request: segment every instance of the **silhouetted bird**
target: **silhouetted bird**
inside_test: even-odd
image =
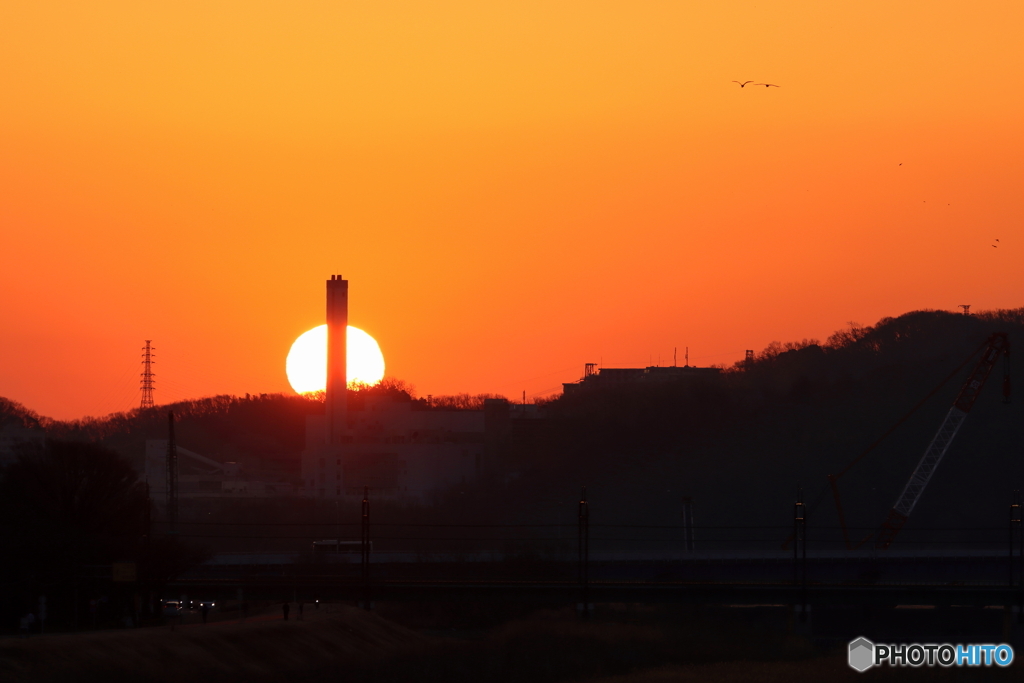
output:
[[[755,83],[755,85],[762,85],[766,87],[766,88],[771,87],[782,87],[777,85],[768,83]]]
[[[741,88],[745,87],[745,85],[752,82],[751,80],[746,81],[741,83],[741,82],[733,80],[732,82],[739,84]]]
[[[994,240],[997,242],[1001,241],[997,238]]]

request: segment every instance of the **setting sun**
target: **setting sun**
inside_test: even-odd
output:
[[[327,325],[321,325],[300,335],[292,345],[286,360],[286,372],[291,387],[298,393],[306,393],[324,390],[326,386],[327,350]],[[377,341],[371,336],[358,328],[347,326],[347,372],[349,384],[376,384],[383,378],[385,365],[383,356]]]

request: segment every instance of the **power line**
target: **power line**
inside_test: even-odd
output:
[[[690,528],[701,530],[766,530],[789,529],[789,525],[694,525],[690,527],[683,525],[596,524],[591,524],[590,528],[666,530],[683,530]],[[430,528],[450,529],[455,528],[469,528],[473,529],[494,528],[522,529],[535,528],[546,528],[553,529],[574,527],[574,524],[469,524],[389,523],[375,523],[373,527]],[[271,522],[267,523],[251,522],[191,522],[178,520],[180,526],[295,527],[352,527],[361,526],[361,522],[351,523],[323,522]],[[939,527],[915,527],[919,531],[992,531],[1005,532],[1005,526],[987,526],[953,527],[943,526]],[[813,528],[818,531],[838,530],[843,527],[839,525],[817,525]],[[875,529],[876,527],[862,526],[849,526],[848,529]]]

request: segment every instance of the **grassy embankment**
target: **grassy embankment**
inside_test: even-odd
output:
[[[305,621],[270,619],[191,626],[0,640],[0,680],[41,682],[86,680],[203,682],[322,681],[514,682],[597,681],[604,683],[660,683],[664,681],[828,681],[861,680],[847,665],[841,645],[825,651],[804,640],[739,615],[686,614],[652,610],[605,612],[586,622],[570,611],[541,612],[481,629],[451,628],[452,620],[436,619],[406,607],[380,610],[391,619],[352,608],[335,606],[306,614]],[[961,680],[965,674],[982,676],[978,680],[1017,680],[1019,665],[1007,670],[966,671],[957,669],[875,670],[869,675],[886,680]]]

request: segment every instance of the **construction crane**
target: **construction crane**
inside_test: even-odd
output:
[[[1009,358],[1009,342],[1007,333],[995,333],[989,339],[985,350],[971,375],[961,389],[955,401],[879,531],[875,548],[884,549],[889,547],[907,520],[974,403],[999,357]],[[1008,402],[1010,397],[1010,378],[1008,371],[1004,373],[1003,387],[1004,401]]]
[[[876,549],[887,549],[905,524],[946,452],[956,435],[1000,356],[1004,358],[1004,371],[1003,388],[1004,402],[1010,403],[1009,346],[1008,334],[1000,332],[991,335],[986,342],[984,351],[972,373],[959,392],[953,404],[900,495],[877,533],[875,544]],[[861,546],[876,533],[870,534],[855,545],[850,542],[838,488],[838,479],[868,453],[865,452],[838,475],[827,475],[835,499],[844,538],[848,549],[854,549]],[[878,444],[877,440],[868,450]]]

